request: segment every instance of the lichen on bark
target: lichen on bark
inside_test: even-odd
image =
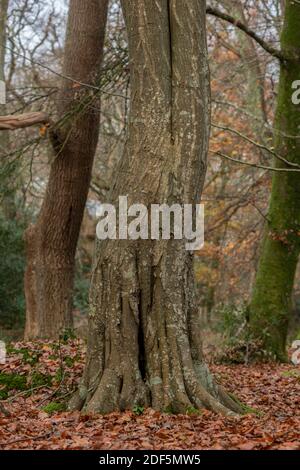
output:
[[[242,410],[212,378],[205,364],[202,352],[200,319],[194,293],[193,255],[185,249],[185,240],[109,240],[98,242],[90,296],[89,334],[86,366],[78,392],[72,398],[69,407],[89,411],[106,413],[116,410],[132,409],[136,405],[185,413],[188,409],[204,407],[231,416]],[[122,4],[127,28],[131,66],[131,99],[128,138],[109,200],[116,205],[120,195],[128,195],[128,204],[143,203],[149,210],[152,203],[186,203],[195,204],[199,201],[205,177],[210,117],[209,73],[207,59],[205,19],[205,2],[197,0],[146,0],[142,2],[124,0]]]

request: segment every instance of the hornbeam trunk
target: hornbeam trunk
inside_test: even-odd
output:
[[[106,413],[116,410],[132,409],[133,405],[150,406],[164,411],[185,412],[190,409],[205,407],[226,414],[239,411],[239,407],[213,380],[203,360],[200,336],[200,318],[194,295],[193,255],[185,249],[185,240],[107,240],[98,243],[90,296],[89,333],[87,360],[84,375],[78,390],[70,402],[70,410],[75,408]],[[142,2],[123,0],[123,8],[128,34],[131,69],[131,101],[128,139],[112,191],[110,201],[116,204],[120,195],[128,195],[128,204],[143,203],[150,209],[151,203],[198,203],[205,176],[210,121],[209,74],[207,59],[205,21],[205,0],[146,0]]]
[[[28,228],[25,238],[27,250],[27,266],[25,275],[26,319],[25,338],[48,337],[57,338],[62,330],[72,326],[72,294],[75,253],[82,219],[90,182],[92,166],[99,133],[99,104],[96,99],[89,108],[82,106],[83,99],[92,90],[78,86],[77,82],[97,85],[101,68],[107,11],[107,0],[90,0],[86,2],[79,0],[70,0],[63,75],[74,80],[64,80],[58,101],[59,114],[61,118],[68,115],[66,123],[57,133],[53,132],[53,139],[54,156],[44,201],[36,224]]]
[[[254,337],[260,340],[263,350],[278,360],[286,360],[286,341],[288,324],[292,303],[292,293],[296,269],[300,251],[300,182],[299,173],[288,172],[284,173],[275,172],[273,178],[268,220],[261,252],[259,265],[249,310],[250,318],[250,326]],[[286,57],[281,66],[276,119],[275,126],[277,130],[276,152],[291,162],[300,166],[300,141],[299,137],[300,121],[300,106],[292,101],[293,83],[300,78],[300,5],[292,0],[288,0],[286,4],[284,26],[281,39],[282,51]],[[278,160],[274,164],[279,168],[291,168],[282,162]]]

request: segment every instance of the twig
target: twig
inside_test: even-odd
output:
[[[9,402],[11,402],[15,400],[17,398],[21,396],[25,395],[29,393],[31,394],[34,391],[43,388],[50,388],[49,386],[45,385],[40,385],[35,387],[34,387],[30,389],[22,391],[16,394],[11,397],[8,398],[4,401]]]
[[[281,61],[287,60],[288,58],[283,52],[275,48],[269,44],[261,38],[252,30],[247,26],[237,19],[217,9],[210,7],[206,7],[206,13],[227,21],[241,30],[253,39],[267,52]]]
[[[240,137],[255,146],[263,150],[268,152],[278,159],[284,163],[288,165],[296,168],[300,168],[300,165],[289,161],[279,154],[273,150],[266,146],[255,141],[237,130],[232,128],[214,123],[211,123],[213,127],[218,129],[230,132]]]
[[[42,399],[38,406],[40,407],[41,405],[47,401],[55,396],[61,387],[63,383],[65,377],[65,373],[63,371],[63,375],[61,379],[61,380],[55,390],[48,396]]]
[[[29,440],[37,440],[47,438],[54,432],[52,431],[50,432],[48,432],[41,435],[35,436],[24,436],[24,437],[9,441],[5,443],[0,444],[1,446],[5,446],[20,442],[26,441]]]
[[[265,165],[256,164],[245,161],[242,161],[229,156],[218,151],[214,151],[210,150],[210,154],[211,153],[220,157],[239,164],[257,168],[264,169],[269,171],[280,172],[300,172],[300,169],[280,168],[264,166]]]
[[[59,337],[59,350],[60,366],[60,370],[62,373],[61,379],[56,389],[48,396],[43,399],[39,404],[40,407],[42,404],[50,399],[57,394],[63,383],[65,376],[65,369],[64,369],[62,353],[61,348],[61,342]]]

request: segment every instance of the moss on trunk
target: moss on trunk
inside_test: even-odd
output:
[[[259,265],[249,310],[250,318],[250,325],[253,335],[261,340],[265,350],[278,360],[286,360],[286,340],[289,317],[291,308],[293,284],[300,250],[300,175],[296,172],[276,172],[273,177],[268,219],[260,257]],[[288,59],[281,63],[279,89],[275,125],[277,132],[275,145],[277,153],[283,156],[292,163],[300,164],[300,106],[293,103],[292,98],[293,90],[292,86],[293,82],[300,79],[300,4],[290,0],[286,4],[284,24],[281,39],[281,49]],[[277,168],[289,167],[284,163],[277,159],[274,163]]]

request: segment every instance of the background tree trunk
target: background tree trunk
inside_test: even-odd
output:
[[[9,4],[9,0],[0,0],[0,80],[5,82],[5,59],[6,35],[7,17]],[[11,185],[7,185],[6,191],[2,195],[1,199],[1,203],[4,215],[8,219],[13,219],[15,215],[16,211],[14,196],[14,190],[9,187]],[[0,132],[0,166],[5,164],[2,157],[9,152],[9,145],[10,145],[8,133]],[[0,115],[6,114],[6,104],[0,104]]]
[[[263,349],[279,360],[284,360],[286,356],[286,341],[288,322],[291,309],[291,298],[295,275],[300,249],[300,185],[298,173],[280,173],[276,172],[273,178],[270,204],[266,229],[255,283],[249,311],[251,328],[255,337],[261,341]],[[277,110],[275,126],[277,130],[276,147],[277,152],[291,162],[300,164],[300,143],[299,139],[300,119],[300,106],[292,103],[292,83],[300,78],[300,5],[296,2],[289,0],[286,4],[284,25],[281,40],[282,51],[290,58],[281,64],[280,79]],[[274,163],[277,167],[285,167],[284,163],[277,159]]]
[[[79,408],[106,413],[116,410],[130,409],[135,405],[151,406],[157,409],[184,413],[190,408],[206,407],[225,414],[238,407],[213,380],[203,360],[200,337],[200,318],[194,297],[193,255],[185,249],[185,240],[144,241],[109,240],[99,243],[92,282],[90,302],[88,353],[84,377],[77,393],[71,401],[70,408]],[[131,101],[128,138],[110,199],[116,205],[119,195],[128,195],[128,204],[143,203],[149,208],[152,203],[198,203],[205,177],[210,117],[209,74],[207,59],[205,17],[205,0],[146,0],[142,2],[123,0],[123,8],[128,34],[131,69]]]
[[[26,231],[27,263],[25,278],[26,310],[26,322],[25,337],[57,337],[62,329],[72,327],[72,294],[75,253],[82,219],[90,182],[92,166],[99,133],[99,104],[96,97],[93,106],[80,108],[83,98],[92,90],[83,88],[66,79],[63,83],[58,102],[59,116],[63,117],[69,112],[79,108],[72,119],[67,119],[64,128],[59,130],[58,145],[54,146],[56,153],[52,163],[47,189],[41,210],[36,224]],[[107,0],[92,0],[85,2],[78,0],[70,0],[64,60],[63,75],[85,83],[96,84],[100,77],[107,12]]]

